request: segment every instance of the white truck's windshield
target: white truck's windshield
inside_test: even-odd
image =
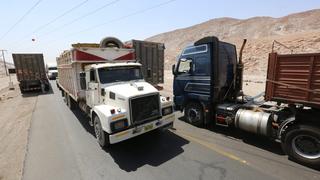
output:
[[[57,67],[49,67],[48,70],[57,70]]]
[[[115,67],[99,68],[98,71],[99,76],[100,80],[100,83],[105,84],[105,83],[109,83],[125,81],[138,80],[143,79],[142,73],[141,72],[140,67],[136,66],[130,67],[124,66],[126,67]]]

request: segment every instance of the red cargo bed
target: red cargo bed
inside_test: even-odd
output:
[[[270,53],[269,56],[267,77],[266,90],[266,94],[265,99],[268,101],[275,101],[287,103],[292,104],[301,104],[312,107],[320,108],[320,53],[306,54],[284,54]]]

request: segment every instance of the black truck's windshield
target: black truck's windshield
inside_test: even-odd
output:
[[[130,66],[132,67],[126,66],[122,66],[124,67],[115,67],[99,68],[98,71],[99,76],[100,80],[100,83],[105,84],[105,83],[109,83],[125,81],[138,80],[143,79],[143,78],[140,67],[138,66]]]

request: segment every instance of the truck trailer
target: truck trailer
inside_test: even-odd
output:
[[[22,54],[14,53],[16,54],[12,54],[13,59],[18,82],[19,82],[19,86],[22,94],[28,91],[38,90],[42,90],[42,92],[48,91],[50,87],[49,84],[46,74],[44,63],[43,54]]]
[[[242,53],[246,40],[244,41],[239,54],[239,61],[237,58],[236,46],[230,43],[219,41],[218,37],[204,37],[197,41],[192,45],[185,48],[178,59],[176,64],[172,66],[172,70],[174,77],[174,102],[176,110],[184,111],[185,119],[192,124],[199,126],[212,123],[217,126],[221,126],[232,129],[239,129],[259,135],[264,136],[281,143],[284,152],[292,159],[303,164],[316,167],[320,167],[320,54],[278,54],[274,52],[269,54],[268,66],[265,95],[265,101],[258,101],[243,94],[242,89],[242,77],[243,72]]]
[[[158,63],[163,67],[163,59],[159,63],[158,56],[151,56],[155,50],[163,57],[164,45],[159,43],[136,41],[140,48],[144,48],[144,55],[140,53],[139,60],[136,56],[136,52],[132,45],[126,45],[116,38],[112,37],[106,37],[98,44],[80,43],[74,44],[72,49],[63,52],[57,59],[59,77],[57,84],[61,91],[67,105],[72,109],[78,107],[86,114],[90,117],[89,124],[94,127],[95,135],[99,144],[103,147],[120,142],[156,129],[165,130],[173,126],[175,116],[173,112],[173,103],[169,98],[161,96],[154,83],[162,80],[163,76],[162,71],[162,78],[158,78],[159,72],[159,68],[152,68],[152,65]],[[152,79],[150,84],[144,79]],[[143,59],[142,64],[138,61]]]

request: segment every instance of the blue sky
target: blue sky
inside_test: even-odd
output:
[[[6,58],[11,62],[11,53],[16,52],[39,52],[43,53],[47,62],[55,61],[55,57],[59,55],[64,49],[69,49],[72,43],[83,42],[99,42],[102,37],[109,36],[114,36],[124,41],[132,39],[143,39],[160,33],[190,26],[215,18],[224,17],[230,17],[244,19],[256,16],[267,16],[278,17],[297,12],[320,8],[320,0],[268,0],[264,1],[250,0],[243,0],[239,1],[231,0],[199,0],[195,1],[187,0],[86,0],[43,0],[19,23],[10,32],[3,36],[32,6],[36,4],[39,0],[11,0],[2,2],[0,9],[0,14],[2,18],[0,33],[0,49],[7,49]],[[77,5],[80,6],[69,13],[64,13]],[[58,16],[62,17],[54,21]],[[84,18],[85,14],[90,14]],[[96,11],[100,6],[100,10]],[[31,41],[34,37],[35,41]]]

